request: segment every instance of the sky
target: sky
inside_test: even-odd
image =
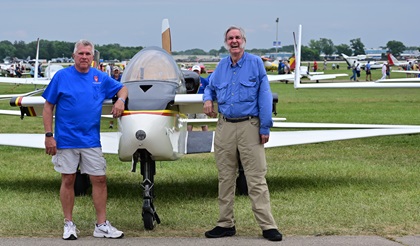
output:
[[[302,25],[302,45],[308,45],[310,40],[329,39],[336,45],[345,44],[350,45],[350,40],[359,38],[366,48],[378,48],[393,40],[400,41],[406,46],[420,46],[420,35],[417,16],[420,5],[420,0],[391,1],[387,0],[354,0],[350,1],[338,0],[238,0],[101,0],[73,0],[69,1],[49,0],[3,0],[1,7],[3,26],[0,30],[0,40],[32,42],[38,38],[53,41],[75,42],[80,39],[87,39],[96,44],[119,44],[123,46],[161,46],[161,27],[163,19],[168,18],[171,29],[173,51],[181,51],[198,48],[207,52],[212,49],[220,49],[223,45],[224,31],[231,25],[241,26],[245,31],[247,39],[246,49],[273,47],[273,41],[279,40],[282,45],[293,45],[293,32],[297,32],[299,25]]]

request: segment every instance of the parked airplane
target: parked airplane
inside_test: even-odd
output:
[[[49,84],[52,78],[58,70],[65,68],[61,65],[57,64],[51,64],[50,61],[44,71],[44,77],[38,77],[38,65],[39,43],[39,38],[38,40],[37,51],[34,68],[35,69],[33,78],[26,78],[4,77],[0,77],[0,83],[24,84],[31,84],[35,86],[40,85],[44,87]],[[43,89],[37,89],[36,87],[35,91],[17,95],[18,94],[6,94],[0,95],[0,99],[9,99],[13,97],[20,96],[25,96],[34,95],[39,93],[43,91]],[[99,51],[95,50],[94,59],[91,66],[97,68],[99,65],[100,55]]]
[[[267,72],[268,71],[277,72],[279,63],[279,60],[277,59],[273,61],[269,61],[271,60],[265,57],[261,57],[261,58],[263,61],[264,62],[264,66]]]
[[[294,89],[308,89],[331,88],[420,88],[420,83],[415,82],[420,82],[420,78],[395,79],[379,80],[375,82],[346,82],[332,83],[302,84],[300,80],[300,74],[295,72],[294,85]],[[296,54],[298,54],[296,57],[296,71],[300,71],[299,66],[300,68],[301,48],[301,25],[300,28],[298,40],[298,43],[296,47]],[[345,54],[341,54],[345,56],[346,56]]]
[[[406,61],[400,61],[391,54],[393,53],[388,53],[387,55],[388,63],[390,66],[394,66],[405,67],[410,64],[411,66],[418,61],[416,60],[418,59],[409,59]]]
[[[356,60],[356,64],[360,64],[360,66],[363,70],[367,63],[367,61],[361,61],[361,59],[365,59],[367,57],[364,55],[352,56],[348,56],[342,53],[341,55],[345,60],[348,66],[348,67],[352,67],[353,64]],[[371,69],[380,69],[382,68],[382,64],[374,61],[370,61],[371,67]]]
[[[34,68],[35,69],[34,74],[34,78],[25,78],[5,77],[1,77],[0,79],[0,83],[4,83],[25,84],[44,85],[48,85],[51,79],[51,77],[44,77],[40,78],[38,77],[39,47],[39,37],[37,40],[37,47],[35,63]],[[52,68],[47,68],[47,74],[48,76],[52,76],[57,70],[59,65],[54,65],[54,67]]]
[[[104,153],[118,154],[121,161],[131,162],[131,170],[136,171],[138,162],[142,176],[143,198],[142,216],[145,229],[150,230],[160,221],[153,204],[156,167],[155,161],[171,161],[176,160],[187,154],[213,152],[214,132],[187,131],[187,113],[201,113],[203,109],[202,94],[196,94],[199,84],[198,74],[185,70],[180,70],[172,56],[166,51],[158,47],[149,47],[140,51],[132,58],[125,71],[122,80],[129,92],[123,115],[118,120],[118,132],[101,133],[101,145]],[[351,124],[352,130],[333,130],[270,132],[270,140],[264,147],[273,147],[348,139],[388,135],[420,133],[420,126],[401,126],[357,125]],[[0,144],[5,145],[39,148],[44,148],[44,134],[0,134]],[[26,112],[31,112],[33,116],[40,115],[45,101],[42,97],[16,97],[9,102],[13,106],[18,106]],[[104,100],[102,111],[106,114],[110,112],[112,105],[112,100]],[[295,127],[315,128],[324,126],[314,123],[302,124]],[[168,41],[164,37],[162,43],[163,47],[171,47],[170,36]],[[163,23],[168,29],[163,28],[162,34],[170,31],[166,18]],[[274,127],[283,127],[281,122],[275,122]],[[274,114],[277,101],[273,101],[273,108]],[[289,123],[286,127],[292,127],[294,123]],[[330,128],[335,124],[331,124],[326,127]]]

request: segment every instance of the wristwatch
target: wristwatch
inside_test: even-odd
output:
[[[49,137],[53,137],[53,133],[52,132],[48,132],[44,134],[46,135],[44,136]]]

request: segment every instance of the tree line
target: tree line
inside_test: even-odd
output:
[[[350,40],[350,45],[345,44],[335,45],[331,39],[321,38],[318,40],[310,40],[308,46],[302,46],[302,60],[320,60],[320,55],[324,54],[327,56],[343,53],[347,55],[365,55],[365,47],[360,38]],[[33,59],[35,58],[37,42],[35,41],[27,43],[20,41],[11,42],[6,40],[0,41],[0,60],[9,57],[13,57],[25,59],[29,56]],[[54,58],[67,57],[71,57],[74,49],[74,42],[40,40],[39,58],[49,60]],[[95,45],[95,47],[100,53],[101,59],[108,60],[118,60],[122,61],[131,59],[135,54],[143,48],[142,46],[130,47],[125,47],[118,44],[107,44],[105,45]],[[220,49],[212,49],[208,52],[201,49],[191,49],[183,51],[175,51],[171,53],[174,55],[211,55],[216,57],[229,52],[222,45]],[[386,45],[380,48],[385,49],[393,53],[397,57],[405,50],[420,50],[420,47],[408,47],[399,41],[393,40],[387,42]],[[262,55],[276,52],[276,48],[262,49],[253,48],[245,51],[258,55]],[[294,53],[294,45],[286,45],[279,49],[278,52],[287,52]]]

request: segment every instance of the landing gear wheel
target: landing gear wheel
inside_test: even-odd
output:
[[[248,189],[247,185],[246,178],[243,172],[241,173],[240,171],[239,175],[236,180],[237,191],[238,195],[242,195],[247,196],[248,194]]]
[[[238,176],[236,180],[236,184],[237,192],[238,195],[243,195],[247,196],[248,194],[248,190],[246,178],[244,170],[240,160],[239,153],[238,151]]]
[[[138,162],[140,162],[141,169],[140,171],[143,176],[143,181],[141,185],[143,188],[143,195],[142,216],[144,224],[144,228],[147,230],[153,230],[155,226],[155,220],[158,225],[161,222],[153,204],[154,194],[154,176],[156,172],[156,167],[155,162],[152,158],[150,153],[146,150],[138,149],[133,156],[133,166],[132,170],[135,171],[135,167]]]
[[[143,218],[144,228],[147,230],[153,230],[154,228],[154,219],[153,214],[151,214],[147,212],[145,212],[145,214],[144,212],[142,216]]]
[[[76,178],[74,186],[74,190],[75,196],[83,196],[87,194],[87,191],[90,186],[90,184],[89,175],[85,174],[81,174],[80,170],[79,169],[76,173]]]

